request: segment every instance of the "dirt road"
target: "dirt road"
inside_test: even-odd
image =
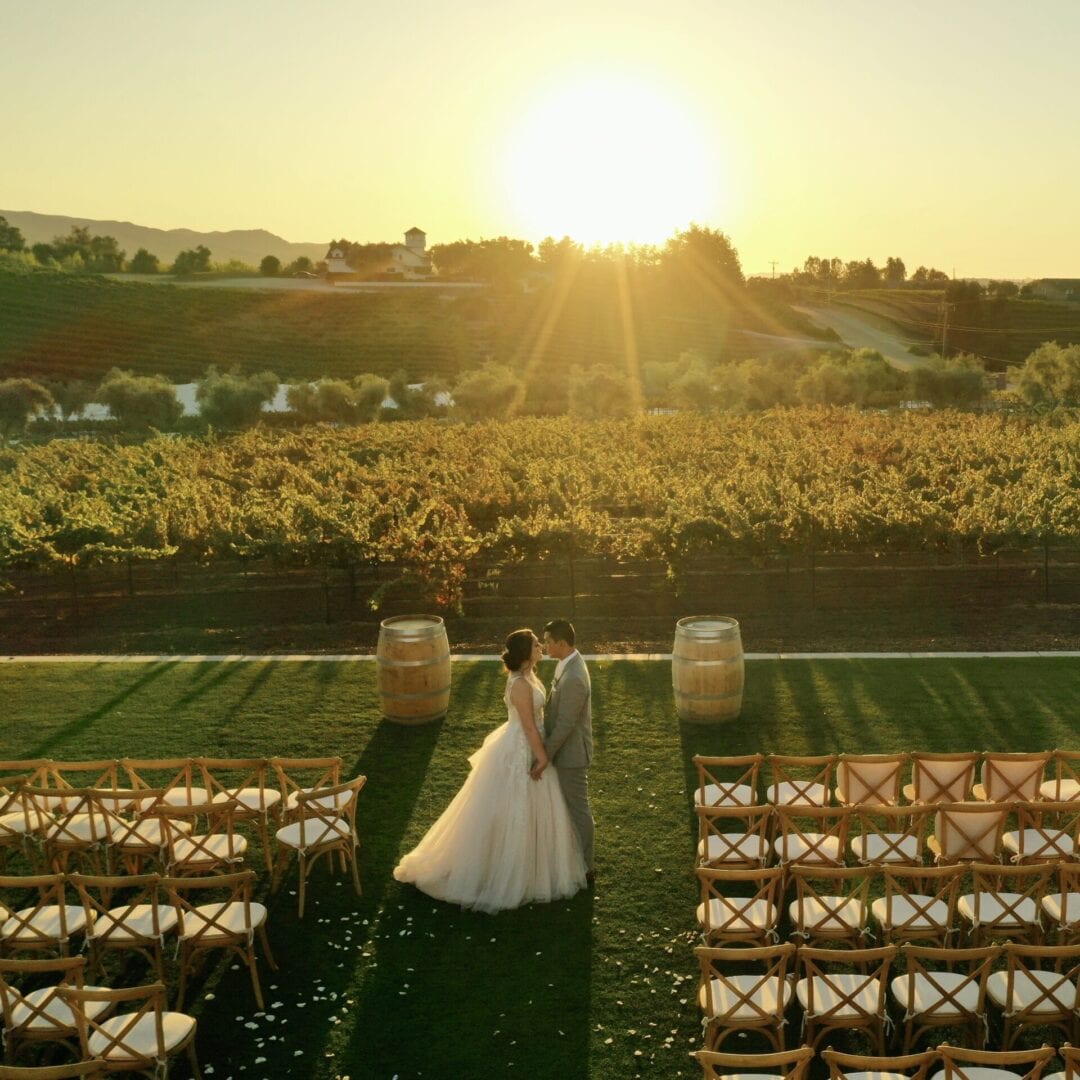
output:
[[[847,307],[807,307],[799,306],[794,309],[807,315],[820,325],[828,327],[836,331],[846,345],[854,349],[865,347],[875,349],[896,366],[905,369],[910,369],[922,363],[922,359],[912,355],[896,327],[884,319],[864,313],[857,313]]]

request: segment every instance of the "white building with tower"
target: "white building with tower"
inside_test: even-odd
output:
[[[365,268],[365,276],[380,280],[427,280],[433,275],[431,257],[426,251],[426,235],[423,230],[413,227],[404,234],[405,243],[392,245],[388,259],[384,265],[375,269]],[[357,280],[357,271],[347,263],[345,253],[341,248],[333,247],[326,253],[327,277],[331,282],[335,280]]]

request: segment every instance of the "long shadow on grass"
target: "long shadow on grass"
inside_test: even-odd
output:
[[[385,720],[380,723],[356,762],[343,764],[343,776],[365,775],[369,779],[359,796],[357,824],[361,839],[360,871],[364,894],[357,898],[349,877],[321,862],[309,880],[306,912],[302,921],[297,914],[297,865],[293,861],[276,896],[266,898],[270,911],[270,938],[281,973],[272,973],[260,964],[271,1021],[255,1016],[245,971],[227,970],[215,990],[218,998],[234,1003],[200,1021],[200,1052],[220,1075],[265,1056],[265,1075],[298,1077],[321,1075],[329,1034],[344,1015],[353,1013],[358,969],[370,961],[363,956],[370,935],[379,922],[381,908],[434,751],[443,729],[442,722],[409,728]],[[360,1063],[351,1068],[354,1075],[382,1075],[367,1072]],[[236,1023],[236,1015],[257,1026],[249,1030]]]
[[[83,734],[95,724],[106,717],[126,701],[145,687],[176,667],[176,662],[169,661],[150,665],[145,672],[128,684],[123,689],[95,708],[58,728],[35,746],[26,752],[25,757],[39,757],[48,756],[53,749]]]

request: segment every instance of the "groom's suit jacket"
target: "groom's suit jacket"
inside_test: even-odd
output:
[[[591,697],[591,683],[586,664],[579,652],[566,663],[560,676],[553,686],[545,709],[544,736],[545,748],[550,761],[559,768],[584,768],[590,765],[592,754]]]

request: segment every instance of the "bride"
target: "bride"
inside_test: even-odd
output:
[[[549,764],[542,737],[544,689],[534,670],[543,653],[541,643],[530,629],[510,633],[502,659],[509,673],[504,699],[509,719],[487,736],[479,750],[470,757],[471,772],[453,800],[415,849],[405,855],[393,873],[396,880],[410,883],[435,898],[491,913],[533,902],[546,902],[571,896],[586,885],[586,870],[577,835],[568,813],[554,765]]]

